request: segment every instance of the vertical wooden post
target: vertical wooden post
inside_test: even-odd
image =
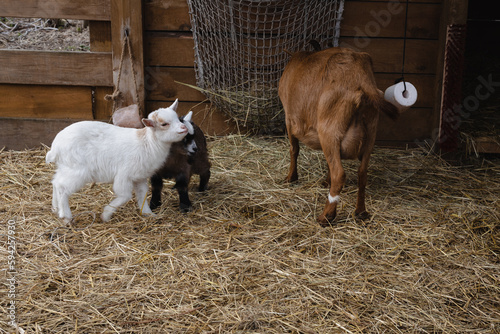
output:
[[[443,61],[440,106],[440,121],[438,137],[438,144],[440,149],[445,152],[456,150],[458,146],[459,127],[461,122],[461,117],[460,110],[462,102],[461,90],[462,78],[462,72],[464,68],[465,34],[468,4],[467,0],[444,0],[443,8],[441,36],[443,55],[442,57]]]
[[[144,117],[145,111],[144,68],[143,47],[142,0],[111,0],[111,30],[112,42],[113,64],[113,78],[115,89],[119,84],[119,89],[122,94],[123,98],[121,106],[127,106],[131,104],[137,103]],[[135,86],[130,57],[126,49],[123,60],[120,82],[118,82],[118,77],[123,46],[127,32],[130,40],[133,63],[137,87]],[[136,102],[136,94],[139,98]],[[121,107],[118,103],[117,107]]]
[[[112,52],[111,37],[111,21],[95,21],[91,20],[89,23],[90,50],[93,52]],[[94,96],[93,107],[93,113],[94,119],[98,120],[109,121],[112,115],[112,102],[105,100],[105,96],[113,94],[113,87],[92,87]]]

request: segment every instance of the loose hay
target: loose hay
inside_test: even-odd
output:
[[[348,176],[336,225],[330,228],[321,228],[314,222],[326,200],[327,190],[322,187],[326,167],[321,153],[302,148],[299,160],[299,183],[292,185],[284,183],[289,161],[287,141],[282,138],[267,139],[231,136],[209,140],[209,147],[213,167],[209,191],[202,193],[191,192],[195,211],[186,215],[178,212],[176,191],[166,188],[167,195],[158,215],[153,218],[140,217],[132,200],[117,212],[108,224],[95,219],[113,196],[108,185],[89,186],[72,196],[70,203],[76,218],[72,227],[66,227],[50,212],[52,167],[44,163],[45,150],[1,152],[1,244],[2,296],[7,296],[7,255],[7,221],[15,221],[16,253],[16,321],[28,333],[223,333],[363,333],[367,332],[424,333],[500,333],[499,201],[500,169],[498,164],[456,167],[420,150],[390,150],[377,148],[372,156],[366,205],[372,214],[370,221],[360,222],[352,218],[357,188],[355,162],[343,162]],[[1,333],[13,331],[3,315],[0,320]],[[3,297],[0,303],[1,314],[8,314],[9,300]]]

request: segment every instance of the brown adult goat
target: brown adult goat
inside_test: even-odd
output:
[[[369,158],[374,145],[380,111],[385,113],[394,120],[400,115],[397,108],[383,98],[383,93],[377,89],[373,73],[371,57],[366,53],[336,47],[317,52],[299,52],[294,54],[285,69],[279,83],[279,95],[284,107],[288,135],[291,145],[290,149],[291,161],[287,181],[292,182],[298,180],[297,161],[299,150],[299,141],[314,149],[322,149],[328,164],[328,181],[330,188],[327,202],[323,212],[317,219],[320,224],[325,226],[331,223],[335,217],[337,205],[340,199],[339,195],[345,181],[345,174],[340,159],[360,159],[360,165],[358,171],[358,194],[355,215],[368,215],[365,206],[365,191]]]

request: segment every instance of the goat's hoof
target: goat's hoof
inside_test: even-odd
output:
[[[108,222],[110,219],[112,215],[113,214],[108,214],[102,213],[101,216],[101,221],[104,222]]]
[[[180,211],[183,213],[187,213],[191,211],[192,211],[192,206],[190,205],[183,204],[181,203],[179,207]]]
[[[363,220],[367,220],[371,218],[371,214],[366,211],[361,211],[363,212],[355,212],[355,219]]]
[[[161,206],[161,202],[157,201],[150,201],[150,204],[149,205],[151,210],[154,210]]]
[[[335,214],[326,216],[322,214],[317,218],[317,222],[318,222],[320,226],[325,227],[330,227],[334,225],[334,223],[333,225],[336,216]]]

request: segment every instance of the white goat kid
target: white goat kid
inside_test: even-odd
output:
[[[142,120],[145,127],[141,129],[124,128],[101,122],[93,121],[85,121],[72,124],[58,133],[53,142],[51,149],[46,156],[46,163],[57,162],[57,169],[52,182],[53,186],[52,210],[68,223],[71,221],[72,216],[69,204],[69,196],[83,187],[87,183],[96,182],[113,183],[113,190],[116,197],[104,208],[101,218],[105,222],[109,220],[116,209],[132,199],[132,190],[135,191],[138,207],[142,214],[153,214],[146,199],[148,187],[147,181],[165,161],[169,153],[171,144],[182,140],[188,132],[187,126],[180,121],[176,112],[178,100],[168,108],[160,109],[149,114],[148,118]]]

